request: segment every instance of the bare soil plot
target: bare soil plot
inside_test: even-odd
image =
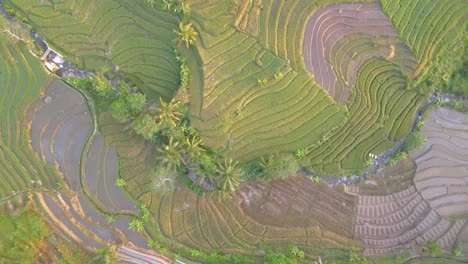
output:
[[[295,203],[301,204],[317,202],[306,198],[302,192],[296,200],[284,202],[289,204],[291,214],[296,214],[286,222],[276,221],[265,223],[260,222],[259,215],[255,219],[245,211],[242,205],[246,199],[236,194],[232,198],[219,200],[217,194],[206,194],[202,196],[198,196],[183,186],[179,186],[174,192],[163,194],[153,192],[149,198],[146,194],[143,198],[152,200],[146,202],[151,205],[151,210],[157,213],[157,223],[163,235],[172,241],[176,241],[185,247],[198,249],[208,252],[218,251],[231,254],[235,253],[250,254],[257,249],[258,244],[274,246],[284,244],[295,244],[301,246],[308,256],[315,256],[319,250],[322,255],[331,256],[335,252],[341,252],[360,247],[360,243],[358,243],[351,237],[350,224],[344,219],[342,224],[337,221],[330,223],[324,223],[325,220],[334,217],[346,216],[351,222],[352,209],[345,209],[350,215],[340,212],[334,212],[335,208],[320,207],[330,213],[331,217],[324,216],[320,219],[315,217],[309,221],[304,221],[305,217],[299,216],[301,208],[295,207]],[[244,195],[249,195],[249,187],[245,191]],[[352,196],[349,202],[352,206],[354,198]],[[272,199],[267,195],[265,199]],[[285,214],[274,216],[281,217]],[[259,186],[251,188],[263,188]],[[346,208],[342,204],[340,208]],[[301,201],[303,198],[308,201]]]
[[[396,165],[387,167],[378,172],[374,175],[370,177],[359,185],[359,194],[364,195],[387,195],[399,192],[404,190],[408,188],[413,185],[412,181],[416,170],[416,163],[411,159],[406,159],[396,164]]]
[[[354,221],[354,233],[356,237],[363,240],[365,246],[364,255],[396,255],[417,245],[421,246],[425,245],[431,241],[434,241],[446,250],[452,250],[455,245],[458,234],[465,224],[466,220],[462,219],[458,220],[451,220],[443,218],[435,211],[430,206],[418,192],[415,187],[411,187],[401,192],[389,195],[381,196],[369,196],[359,195],[358,198],[356,217]]]
[[[445,217],[452,217],[468,215],[468,115],[464,114],[445,108],[438,108],[431,111],[426,120],[421,132],[424,137],[427,137],[427,143],[424,149],[411,154],[418,164],[418,166],[414,180],[416,188],[436,212]]]
[[[72,190],[79,190],[79,183],[80,161],[81,153],[91,131],[91,118],[86,104],[83,98],[76,92],[60,80],[55,80],[48,87],[44,96],[30,107],[27,114],[28,120],[31,120],[31,143],[34,150],[50,165],[54,165],[61,171]]]
[[[346,236],[351,237],[352,233],[352,221],[356,201],[355,196],[347,194],[342,191],[335,188],[331,188],[325,183],[317,184],[304,177],[296,177],[285,181],[276,181],[268,184],[252,183],[245,186],[239,193],[242,198],[242,208],[245,214],[253,220],[262,224],[283,227],[303,227],[318,226],[322,229],[331,231]]]
[[[307,23],[304,38],[303,51],[306,68],[314,75],[315,81],[319,84],[339,103],[344,104],[348,98],[351,89],[355,82],[357,70],[364,61],[370,57],[379,56],[385,57],[390,61],[395,55],[395,49],[404,46],[393,38],[387,39],[387,43],[384,42],[381,48],[375,49],[379,44],[376,37],[389,36],[394,37],[398,36],[392,24],[380,8],[379,4],[339,4],[325,7],[315,12]],[[410,67],[417,65],[414,60]],[[337,60],[346,61],[337,63]]]

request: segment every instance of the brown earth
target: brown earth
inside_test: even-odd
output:
[[[241,204],[242,209],[246,215],[254,221],[262,224],[281,227],[304,227],[317,226],[325,230],[329,230],[338,234],[350,237],[352,236],[352,222],[356,200],[354,196],[343,192],[341,187],[331,188],[325,183],[313,183],[308,179],[304,177],[296,177],[286,180],[275,181],[269,184],[255,183],[249,183],[238,192],[243,199]]]
[[[359,190],[356,215],[353,228],[355,237],[363,240],[365,247],[364,255],[391,255],[400,253],[407,250],[414,252],[420,251],[421,247],[432,241],[437,243],[448,252],[452,252],[458,241],[461,246],[465,248],[468,205],[468,115],[459,113],[447,108],[438,108],[431,111],[426,120],[421,133],[428,138],[425,148],[410,154],[417,166],[414,178],[414,184],[402,191],[396,193],[384,195],[377,195],[373,191],[371,196],[365,195]],[[390,170],[401,168],[410,161],[406,160],[402,165],[385,169]],[[360,187],[365,190],[369,193],[371,187]],[[382,190],[380,186],[375,186],[374,190]]]
[[[398,163],[393,166],[389,166],[382,169],[378,171],[375,175],[371,175],[364,181],[359,185],[359,194],[364,195],[388,195],[402,191],[410,187],[413,183],[413,179],[416,169],[416,163],[411,159],[406,159]]]
[[[454,217],[468,215],[468,114],[463,114],[447,108],[438,108],[431,111],[425,122],[421,132],[423,136],[427,138],[427,144],[423,150],[414,152],[411,156],[416,160],[418,167],[414,180],[416,187],[423,197],[431,206],[439,214],[446,217]]]

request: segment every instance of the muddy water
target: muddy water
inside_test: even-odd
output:
[[[115,148],[104,146],[104,138],[100,135],[93,135],[93,120],[85,99],[76,91],[60,80],[54,80],[47,89],[44,96],[32,105],[26,114],[31,123],[31,144],[34,150],[48,163],[57,167],[62,174],[68,186],[63,191],[69,195],[71,189],[73,196],[74,202],[66,195],[62,195],[60,199],[65,205],[57,205],[57,198],[52,198],[52,196],[44,195],[44,201],[49,209],[76,237],[89,246],[96,248],[104,246],[90,238],[91,234],[84,232],[83,227],[101,240],[116,243],[127,241],[141,248],[147,248],[147,240],[139,233],[128,229],[131,220],[130,216],[115,216],[115,221],[108,223],[101,212],[114,213],[137,214],[137,206],[122,190],[115,185],[118,174],[118,156]],[[84,163],[85,169],[81,172],[82,152],[87,150],[87,140],[91,135],[91,140],[88,153],[84,156]],[[72,209],[74,204],[78,204],[79,210]],[[94,203],[89,203],[91,196]]]
[[[84,147],[87,138],[91,132],[91,118],[86,104],[83,100],[80,95],[60,81],[56,80],[50,84],[44,96],[31,106],[27,113],[27,119],[31,121],[31,143],[34,150],[51,165],[57,166],[64,176],[70,188],[74,191],[81,189],[79,184],[80,164],[81,153]]]

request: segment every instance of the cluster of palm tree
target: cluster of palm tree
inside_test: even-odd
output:
[[[242,170],[237,167],[238,163],[230,159],[226,159],[218,154],[208,150],[204,145],[197,132],[189,126],[187,117],[179,111],[179,107],[177,102],[172,101],[168,103],[161,101],[161,105],[158,109],[157,121],[160,127],[165,128],[164,139],[161,145],[158,149],[159,155],[156,159],[167,171],[172,172],[176,175],[178,173],[183,173],[194,172],[197,176],[198,181],[194,184],[201,184],[208,182],[216,184],[220,190],[227,192],[235,191],[241,182]]]
[[[222,192],[232,192],[236,190],[240,184],[243,172],[233,160],[215,156],[204,148],[202,140],[195,135],[191,135],[181,139],[170,136],[167,142],[157,149],[160,155],[157,159],[167,170],[176,173],[182,171],[186,174],[189,170],[197,174],[198,180],[194,184],[202,184],[207,181],[211,183],[215,183]]]

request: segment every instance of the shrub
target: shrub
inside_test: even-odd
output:
[[[426,144],[427,140],[426,138],[422,137],[420,132],[418,131],[413,131],[415,132],[411,132],[404,142],[403,152],[408,152],[413,149],[419,149],[423,147]]]
[[[455,248],[453,253],[455,253],[453,254],[457,257],[461,257],[464,256],[460,249],[461,248]]]
[[[368,263],[367,259],[363,256],[359,255],[359,253],[352,251],[351,252],[350,250],[348,259],[350,263],[364,264]]]
[[[111,83],[110,83],[102,74],[97,76],[92,79],[91,84],[92,90],[96,92],[99,96],[103,97],[108,98],[112,97],[113,93],[113,91]]]
[[[111,103],[110,106],[112,117],[121,122],[125,122],[129,119],[131,115],[129,110],[129,106],[126,100],[122,98],[119,98]]]
[[[295,264],[295,261],[284,255],[280,254],[267,254],[264,258],[264,263],[267,264]]]
[[[430,241],[427,245],[422,248],[423,252],[432,256],[436,256],[442,254],[442,248],[440,245],[433,241]]]
[[[191,180],[185,177],[184,180],[185,185],[190,189],[193,191],[198,195],[203,195],[204,193],[203,189],[202,189],[191,181]]]
[[[115,221],[115,219],[113,215],[107,215],[106,218],[107,223],[111,223]]]
[[[259,174],[259,178],[265,180],[281,179],[285,179],[290,176],[296,173],[299,168],[299,165],[295,157],[291,154],[279,154],[275,155],[271,155],[267,158],[262,157],[262,161],[258,163],[261,169],[261,173]]]
[[[294,154],[296,157],[300,159],[305,157],[307,153],[307,150],[304,148],[300,148],[302,149],[297,149]]]
[[[407,153],[403,151],[401,152],[399,152],[394,155],[390,160],[389,165],[391,165],[392,166],[396,164],[400,161],[407,158]]]
[[[292,246],[290,249],[290,254],[295,257],[301,258],[305,258],[305,254],[303,250],[300,249],[296,246]]]
[[[202,251],[195,249],[194,249],[190,251],[190,255],[193,257],[200,257],[204,256],[204,253]]]
[[[66,78],[66,82],[67,81],[74,86],[78,88],[86,90],[91,88],[92,86],[92,78],[88,77],[86,78]]]
[[[265,78],[258,78],[257,80],[257,84],[261,86],[265,86],[267,82],[267,79]]]
[[[124,179],[120,178],[119,177],[116,181],[116,185],[120,188],[122,188],[126,186],[126,181]]]
[[[314,177],[310,177],[310,180],[315,183],[319,183],[321,181],[319,177],[317,176],[312,176]]]
[[[462,111],[463,109],[463,103],[460,101],[453,101],[451,105],[456,111]]]

